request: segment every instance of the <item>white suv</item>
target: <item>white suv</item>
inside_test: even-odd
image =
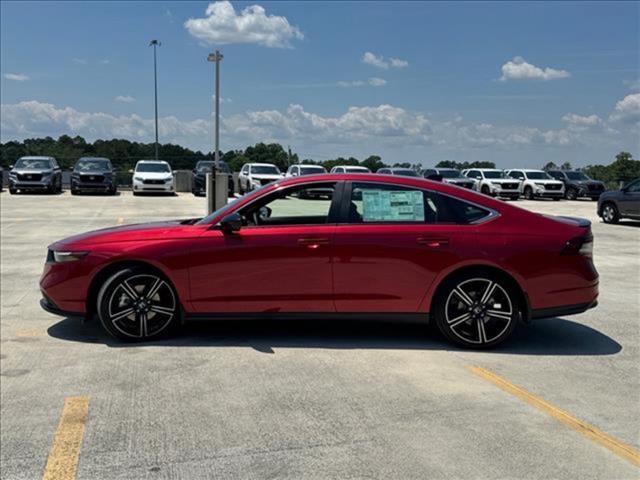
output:
[[[554,179],[545,172],[541,170],[523,169],[507,170],[507,175],[521,182],[520,190],[525,199],[529,200],[542,197],[547,198],[552,198],[557,201],[564,197],[565,191],[563,182]]]
[[[476,181],[473,188],[477,191],[486,195],[497,197],[505,197],[516,201],[520,196],[520,182],[511,178],[506,176],[502,170],[497,169],[475,168],[461,171],[463,175]]]
[[[152,160],[139,160],[136,165],[135,170],[131,171],[133,175],[132,186],[134,196],[143,192],[155,192],[174,193],[174,177],[170,166],[166,161]]]
[[[334,166],[330,171],[330,173],[371,173],[370,169],[366,167],[350,165],[344,166]]]
[[[282,178],[283,176],[279,169],[274,164],[258,163],[248,163],[243,165],[238,177],[239,189],[241,194],[245,193]]]

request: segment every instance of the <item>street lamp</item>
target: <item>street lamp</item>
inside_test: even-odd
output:
[[[215,62],[215,145],[214,150],[215,170],[219,171],[219,113],[220,91],[220,62],[223,58],[223,56],[217,49],[214,53],[210,53],[206,59],[210,62]]]
[[[149,46],[153,46],[154,58],[154,77],[155,99],[155,160],[158,160],[158,111],[157,88],[157,69],[156,48],[162,44],[157,40],[155,39],[150,42]]]

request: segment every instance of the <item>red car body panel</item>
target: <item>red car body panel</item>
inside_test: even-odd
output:
[[[145,262],[162,271],[175,287],[186,314],[227,313],[322,313],[341,312],[412,313],[429,312],[437,286],[450,274],[463,267],[490,266],[504,271],[518,283],[533,311],[594,303],[598,294],[598,275],[590,258],[577,254],[562,254],[569,239],[590,235],[590,229],[572,221],[546,217],[454,185],[410,177],[363,174],[329,174],[300,177],[279,181],[242,197],[224,211],[207,219],[206,224],[172,222],[132,225],[100,230],[68,238],[49,246],[54,251],[89,251],[82,261],[46,264],[40,284],[43,294],[62,311],[84,315],[89,309],[87,303],[91,282],[103,269],[123,261]],[[236,234],[224,234],[215,226],[226,215],[277,189],[305,182],[369,182],[404,185],[443,193],[495,211],[499,214],[481,223],[464,225],[423,224],[333,224],[302,226],[267,226],[243,228]]]

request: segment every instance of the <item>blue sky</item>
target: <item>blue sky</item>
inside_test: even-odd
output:
[[[635,2],[481,2],[458,3],[398,2],[46,2],[1,2],[1,65],[2,141],[45,135],[78,134],[90,139],[120,137],[149,142],[153,140],[153,65],[149,39],[158,38],[160,140],[205,150],[211,150],[213,66],[205,61],[207,53],[218,47],[225,56],[222,65],[222,149],[239,148],[260,141],[279,141],[305,157],[319,159],[380,154],[386,162],[406,161],[431,165],[440,160],[491,160],[502,166],[539,166],[548,161],[570,161],[576,165],[609,162],[620,149],[640,154],[639,3]]]

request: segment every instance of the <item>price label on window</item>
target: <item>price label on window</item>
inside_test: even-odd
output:
[[[423,222],[425,219],[423,193],[420,191],[411,190],[405,191],[397,191],[366,189],[362,189],[362,216],[364,222]]]

